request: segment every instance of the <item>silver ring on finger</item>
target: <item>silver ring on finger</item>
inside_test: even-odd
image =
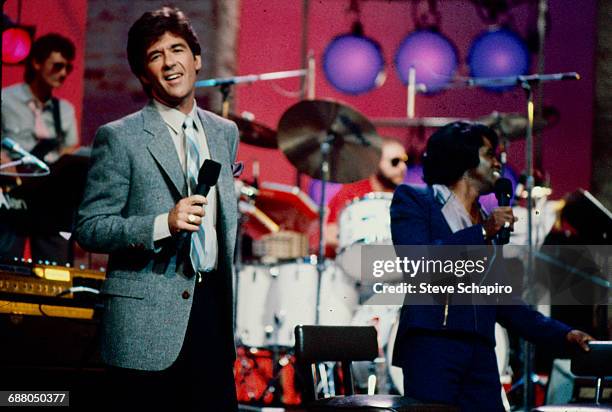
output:
[[[195,223],[197,218],[197,216],[193,214],[189,214],[187,217],[188,222],[191,223]]]
[[[511,224],[509,224],[511,223],[507,221],[505,222],[504,223],[503,227],[507,229],[508,228],[509,228]]]

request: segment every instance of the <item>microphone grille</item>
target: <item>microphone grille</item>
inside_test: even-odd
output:
[[[218,179],[220,172],[221,168],[221,164],[215,161],[208,159],[206,159],[203,164],[199,171],[198,176],[198,184],[205,184],[209,186],[214,186]]]
[[[496,180],[494,187],[495,195],[498,200],[502,198],[511,196],[512,192],[512,183],[509,179],[505,178],[500,178]]]

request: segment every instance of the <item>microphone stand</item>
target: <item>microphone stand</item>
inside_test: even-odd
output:
[[[518,79],[521,88],[525,91],[527,103],[527,115],[526,144],[525,148],[526,164],[527,218],[527,259],[523,282],[526,292],[526,299],[529,305],[532,306],[530,302],[531,292],[532,275],[534,268],[534,256],[532,227],[533,229],[532,203],[533,199],[532,192],[534,184],[533,155],[533,132],[534,110],[533,90],[532,85],[529,81]],[[534,366],[534,346],[526,340],[523,340],[523,378],[524,382],[523,397],[523,402],[524,410],[530,410],[534,404],[534,382],[532,378]]]
[[[526,175],[527,207],[527,259],[523,283],[526,291],[526,300],[531,307],[531,300],[533,293],[532,283],[535,264],[534,263],[533,222],[533,202],[534,174],[533,158],[534,144],[533,140],[534,120],[534,100],[533,85],[539,85],[546,81],[555,81],[580,78],[577,73],[573,73],[569,76],[565,74],[517,76],[517,83],[525,92],[527,107],[527,120],[525,154]],[[534,345],[523,339],[523,378],[524,382],[523,401],[523,407],[525,411],[531,410],[534,405]]]
[[[297,77],[304,77],[308,74],[308,69],[300,69],[296,70],[275,72],[271,72],[260,74],[208,79],[195,82],[195,87],[220,87],[219,91],[222,93],[222,116],[227,118],[229,114],[229,97],[232,85],[244,83],[250,84],[259,81],[274,80]]]
[[[484,78],[468,79],[467,86],[500,86],[516,84],[524,90],[526,98],[527,120],[525,152],[527,204],[527,258],[523,282],[523,286],[526,291],[525,298],[530,307],[533,293],[532,283],[534,266],[533,221],[533,198],[532,193],[534,186],[533,147],[534,113],[534,98],[533,87],[547,81],[580,80],[580,75],[575,72],[565,72],[567,73],[539,74],[492,78]],[[533,383],[534,349],[532,344],[523,339],[523,379],[524,383],[523,402],[523,410],[528,411],[532,409],[534,401]]]
[[[33,163],[30,156],[25,156],[19,159],[6,163],[0,165],[0,175],[6,176],[21,177],[39,177],[46,176],[50,174],[50,170],[41,168],[37,163]],[[41,172],[3,172],[2,169],[8,169],[12,167],[20,166],[21,165],[35,165]]]

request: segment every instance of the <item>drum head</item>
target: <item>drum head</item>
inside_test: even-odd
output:
[[[385,192],[373,192],[351,202],[342,210],[339,216],[339,246],[336,261],[343,271],[356,280],[361,280],[361,245],[391,245],[390,214],[389,210],[393,194]]]

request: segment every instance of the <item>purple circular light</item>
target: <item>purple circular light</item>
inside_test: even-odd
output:
[[[323,58],[323,67],[325,75],[330,84],[341,92],[355,95],[363,93],[381,85],[384,80],[384,61],[380,46],[374,41],[364,36],[348,35],[341,35],[334,38],[325,50]]]
[[[528,49],[524,41],[514,32],[505,28],[486,31],[479,35],[473,42],[470,48],[467,59],[471,76],[476,78],[485,77],[502,77],[523,75],[528,72],[530,64],[530,58]],[[515,86],[499,86],[497,87],[486,87],[486,89],[493,91],[504,91],[510,89]]]
[[[416,82],[426,84],[428,93],[436,92],[443,88],[447,83],[451,81],[458,66],[458,61],[456,49],[452,43],[444,36],[436,32],[429,30],[418,30],[408,35],[402,42],[395,56],[395,66],[401,79],[404,84],[408,84],[408,74],[410,67],[416,68]]]

